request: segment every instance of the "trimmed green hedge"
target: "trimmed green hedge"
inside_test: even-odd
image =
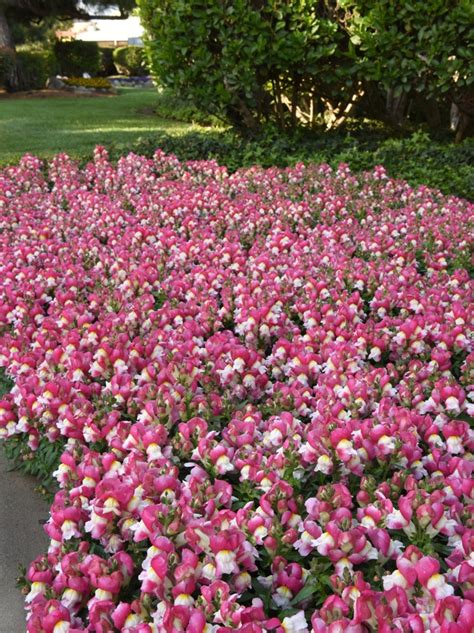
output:
[[[57,74],[58,70],[58,64],[55,55],[51,49],[35,48],[24,48],[17,51],[17,60],[19,75],[19,86],[20,90],[33,90],[45,88],[46,81],[51,76]]]
[[[85,42],[77,40],[75,41],[56,41],[54,45],[54,52],[58,62],[60,75],[69,76],[81,76],[85,71],[93,76],[99,73],[101,64],[99,48],[97,42]]]

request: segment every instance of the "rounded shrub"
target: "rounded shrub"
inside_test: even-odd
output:
[[[58,64],[55,55],[51,49],[31,49],[25,48],[17,51],[18,79],[20,90],[32,90],[44,88],[48,78],[58,72]]]
[[[125,46],[114,49],[113,60],[119,73],[129,76],[144,76],[147,72],[147,68],[145,63],[144,50],[142,47],[136,46]]]

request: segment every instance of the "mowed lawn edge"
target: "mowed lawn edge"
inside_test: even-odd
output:
[[[109,95],[97,97],[70,97],[54,96],[41,98],[35,97],[0,97],[0,165],[7,165],[18,161],[24,153],[29,153],[45,158],[64,152],[75,158],[91,154],[96,145],[131,144],[141,136],[161,131],[179,134],[194,130],[203,129],[199,126],[160,118],[154,112],[159,96],[155,89],[120,89],[117,95]]]

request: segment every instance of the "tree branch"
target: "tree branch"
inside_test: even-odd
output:
[[[79,10],[72,12],[68,15],[63,17],[66,19],[77,19],[86,21],[93,20],[123,20],[129,17],[129,12],[120,9],[120,15],[95,15]]]
[[[108,15],[104,15],[98,16],[100,15],[82,14],[77,14],[79,15],[69,16],[63,19],[77,19],[86,21],[93,20],[123,20],[130,16],[127,15],[113,16]]]
[[[25,10],[29,12],[31,16],[37,19],[41,19],[53,15],[60,19],[65,20],[76,19],[85,21],[96,20],[122,20],[130,16],[130,11],[121,7],[117,7],[121,15],[95,15],[88,12],[75,6],[65,7],[60,7],[57,11],[46,4],[42,5],[31,0],[0,0],[0,6],[7,7],[19,11]]]

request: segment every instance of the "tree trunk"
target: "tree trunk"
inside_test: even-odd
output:
[[[300,81],[298,77],[295,77],[293,81],[293,85],[291,101],[291,123],[292,129],[295,129],[297,125],[297,109],[298,103],[299,87]]]
[[[379,85],[374,81],[364,81],[363,84],[364,96],[359,105],[358,111],[358,115],[382,121],[387,121],[386,110],[386,99]]]
[[[415,92],[415,97],[414,97],[416,109],[422,115],[430,129],[436,130],[440,128],[442,124],[442,118],[438,102],[433,98],[428,98],[421,94]]]
[[[285,126],[285,118],[284,114],[285,114],[284,108],[282,100],[282,91],[280,83],[279,77],[277,76],[274,81],[274,95],[276,107],[277,124],[279,128],[283,130]]]
[[[5,13],[3,8],[0,3],[0,48],[6,48],[14,50],[15,46],[8,22],[6,18]]]
[[[387,94],[386,105],[386,110],[389,122],[395,127],[402,127],[408,102],[408,93],[403,92],[397,96],[394,90],[390,89]]]
[[[469,135],[469,131],[472,126],[473,120],[467,113],[461,112],[459,117],[459,121],[457,126],[455,138],[455,143],[460,143]]]
[[[453,100],[453,104],[451,112],[451,129],[456,132],[455,141],[456,143],[460,143],[465,137],[474,135],[474,89],[471,88],[454,94],[452,98]]]
[[[19,75],[17,63],[15,57],[15,45],[7,19],[2,5],[0,3],[0,49],[6,49],[6,52],[11,54],[11,65],[8,69],[5,77],[4,75],[5,86],[8,91],[14,91],[19,89]]]
[[[249,109],[244,99],[237,98],[234,103],[229,105],[226,109],[226,115],[232,126],[239,130],[244,135],[251,136],[259,129],[259,121]]]

